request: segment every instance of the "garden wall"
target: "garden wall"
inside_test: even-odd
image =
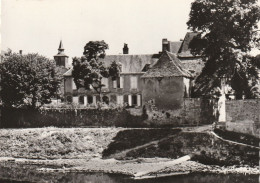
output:
[[[91,126],[100,127],[110,126],[123,127],[167,127],[188,126],[192,126],[206,124],[210,124],[216,120],[214,109],[215,102],[211,100],[193,99],[185,99],[180,109],[163,111],[158,109],[154,106],[149,104],[143,108],[134,108],[124,109],[120,108],[106,109],[100,109],[88,108],[82,109],[54,108],[38,110],[18,109],[2,109],[2,113],[0,127],[4,128],[35,127],[53,126],[62,127],[93,127]]]
[[[248,99],[246,100],[236,100],[226,101],[226,118],[225,129],[229,131],[231,131],[248,134],[258,137],[259,137],[260,129],[260,100],[258,99]]]
[[[128,110],[122,109],[64,109],[45,109],[41,110],[11,109],[2,109],[2,115],[0,127],[5,128],[33,127],[44,127],[48,126],[65,127],[103,127],[107,126],[130,127],[140,127],[144,125],[142,122],[145,118],[142,116],[135,116],[130,114]]]

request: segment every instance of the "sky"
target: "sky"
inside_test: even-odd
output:
[[[189,18],[189,14],[192,0],[1,0],[1,50],[5,50],[9,48],[16,52],[23,49],[23,53],[33,53],[37,52],[42,55],[52,58],[57,52],[60,40],[62,39],[65,52],[70,58],[82,55],[85,44],[90,41],[95,40],[103,40],[109,45],[109,49],[106,54],[121,54],[124,43],[128,44],[130,54],[145,54],[158,53],[162,49],[161,43],[163,38],[173,41],[178,41],[183,38],[188,30],[186,23]]]

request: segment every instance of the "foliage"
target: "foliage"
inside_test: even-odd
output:
[[[50,60],[43,56],[36,54],[30,54],[22,55],[14,53],[10,53],[10,55],[4,58],[4,61],[0,64],[1,80],[0,84],[1,90],[0,94],[4,107],[24,107],[37,108],[44,104],[50,103],[52,97],[56,97],[59,93],[59,89],[61,77],[58,73],[54,62]]]
[[[72,75],[74,79],[74,81],[78,89],[83,87],[84,88],[88,90],[92,87],[99,95],[101,94],[101,90],[104,85],[102,83],[102,78],[107,78],[111,77],[113,81],[114,80],[118,78],[116,77],[119,77],[119,66],[115,61],[113,62],[108,66],[105,65],[105,63],[99,60],[105,57],[105,50],[108,49],[108,45],[103,41],[89,41],[84,48],[84,54],[85,55],[80,58],[76,58],[78,57],[73,58],[73,68]]]
[[[198,35],[190,44],[193,54],[201,54],[205,62],[205,66],[200,76],[196,80],[196,86],[195,93],[198,95],[207,94],[214,88],[220,86],[220,79],[224,77],[228,78],[228,82],[235,91],[237,98],[241,98],[243,93],[249,98],[252,97],[251,88],[254,87],[258,78],[257,73],[257,66],[253,60],[254,58],[248,55],[253,47],[257,46],[259,39],[258,28],[257,24],[260,18],[260,9],[257,4],[257,0],[195,0],[192,4],[189,21],[187,23],[190,29],[198,32]]]

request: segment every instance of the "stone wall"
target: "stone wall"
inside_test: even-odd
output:
[[[152,103],[152,101],[145,104],[148,117],[147,121],[146,122],[155,126],[193,126],[205,124],[211,124],[215,121],[217,120],[217,101],[212,99],[189,98],[184,98],[182,103],[181,103],[179,108],[175,109],[165,110],[157,108],[155,104]]]
[[[242,133],[249,134],[254,136],[259,137],[260,130],[260,100],[258,99],[249,99],[245,100],[236,100],[226,101],[226,118],[225,129],[229,131],[239,132]]]
[[[98,127],[110,126],[123,127],[168,127],[189,126],[193,126],[213,123],[216,119],[214,115],[214,106],[215,102],[211,100],[193,99],[184,99],[180,109],[172,110],[159,110],[152,104],[147,104],[142,108],[113,108],[101,109],[89,108],[79,109],[55,108],[39,110],[11,109],[2,109],[2,113],[0,127],[38,127],[50,126],[65,127],[89,127],[93,126]]]
[[[0,127],[3,128],[40,127],[54,126],[57,127],[104,127],[108,126],[110,127],[114,126],[121,127],[143,127],[144,125],[143,121],[145,117],[144,115],[135,116],[131,114],[128,110],[124,109],[96,109],[92,108],[86,109],[64,109],[61,108],[57,109],[28,110],[22,109],[2,109],[2,113]]]

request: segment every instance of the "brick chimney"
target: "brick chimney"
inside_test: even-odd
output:
[[[162,40],[162,51],[169,51],[169,45],[170,47],[169,42],[166,38],[165,38],[163,39]]]
[[[129,54],[129,49],[127,44],[125,43],[124,42],[123,53],[124,54]]]

